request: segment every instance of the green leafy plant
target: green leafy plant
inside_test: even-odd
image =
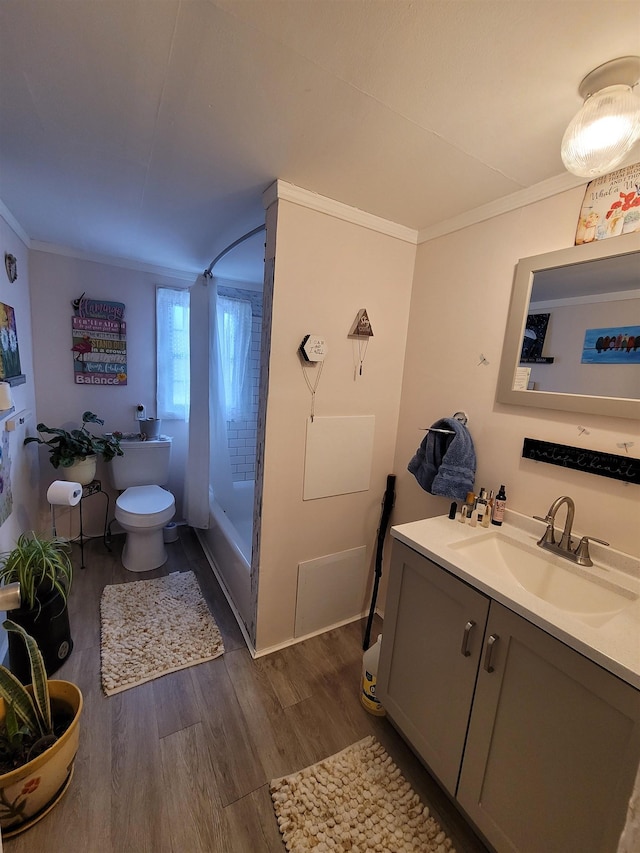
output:
[[[23,637],[28,652],[31,670],[31,690],[27,689],[6,667],[0,665],[0,697],[4,700],[6,710],[4,722],[0,727],[0,761],[5,772],[12,768],[21,766],[51,746],[57,739],[53,726],[47,676],[42,656],[34,639],[20,626],[10,620],[5,620],[3,626],[6,630],[15,632]]]
[[[0,554],[0,582],[6,584],[19,581],[22,603],[25,608],[32,610],[54,591],[60,594],[64,606],[72,579],[72,565],[69,554],[69,544],[59,537],[49,538],[40,537],[33,532],[24,532],[18,538],[15,546],[11,551]]]
[[[34,442],[49,447],[50,461],[54,468],[63,467],[69,467],[79,460],[84,459],[88,456],[97,455],[107,461],[123,454],[118,437],[114,435],[95,436],[87,428],[87,423],[93,423],[103,425],[104,421],[88,410],[82,414],[82,428],[70,430],[59,428],[51,428],[42,423],[37,423],[37,429],[40,434],[51,435],[52,438],[46,439],[41,436],[30,436],[24,439],[24,445]]]

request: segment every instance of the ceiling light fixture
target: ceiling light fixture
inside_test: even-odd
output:
[[[582,81],[578,90],[584,101],[583,106],[569,124],[562,140],[561,153],[563,163],[570,173],[583,177],[594,178],[608,173],[620,165],[640,137],[640,98],[632,89],[640,80],[640,56],[626,56],[604,63],[589,73]]]

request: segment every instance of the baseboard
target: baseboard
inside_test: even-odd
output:
[[[299,637],[293,637],[280,643],[255,651],[253,656],[256,658],[262,657],[305,641],[314,637],[355,622],[368,616],[368,610],[361,613],[341,621],[324,627],[318,630]],[[384,618],[376,607],[375,613],[382,619]]]

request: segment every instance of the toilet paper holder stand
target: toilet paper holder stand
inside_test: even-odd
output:
[[[81,563],[80,568],[85,570],[84,553],[84,546],[86,541],[96,538],[102,538],[106,549],[111,553],[111,546],[108,520],[109,516],[110,502],[110,498],[108,493],[102,490],[101,480],[94,479],[91,483],[82,486],[82,493],[79,501],[77,504],[79,512],[79,532],[77,536],[69,540],[69,542],[80,546]],[[103,532],[101,536],[84,535],[83,506],[84,500],[97,494],[104,495],[105,501],[105,511]],[[53,537],[57,536],[56,527],[56,517],[55,512],[57,504],[50,503],[52,531]]]

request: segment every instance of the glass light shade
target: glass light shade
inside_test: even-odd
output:
[[[640,136],[640,100],[628,85],[615,85],[603,89],[587,99],[581,109],[569,124],[562,140],[561,157],[568,171],[578,176],[592,178],[606,174],[616,168],[624,159]]]

